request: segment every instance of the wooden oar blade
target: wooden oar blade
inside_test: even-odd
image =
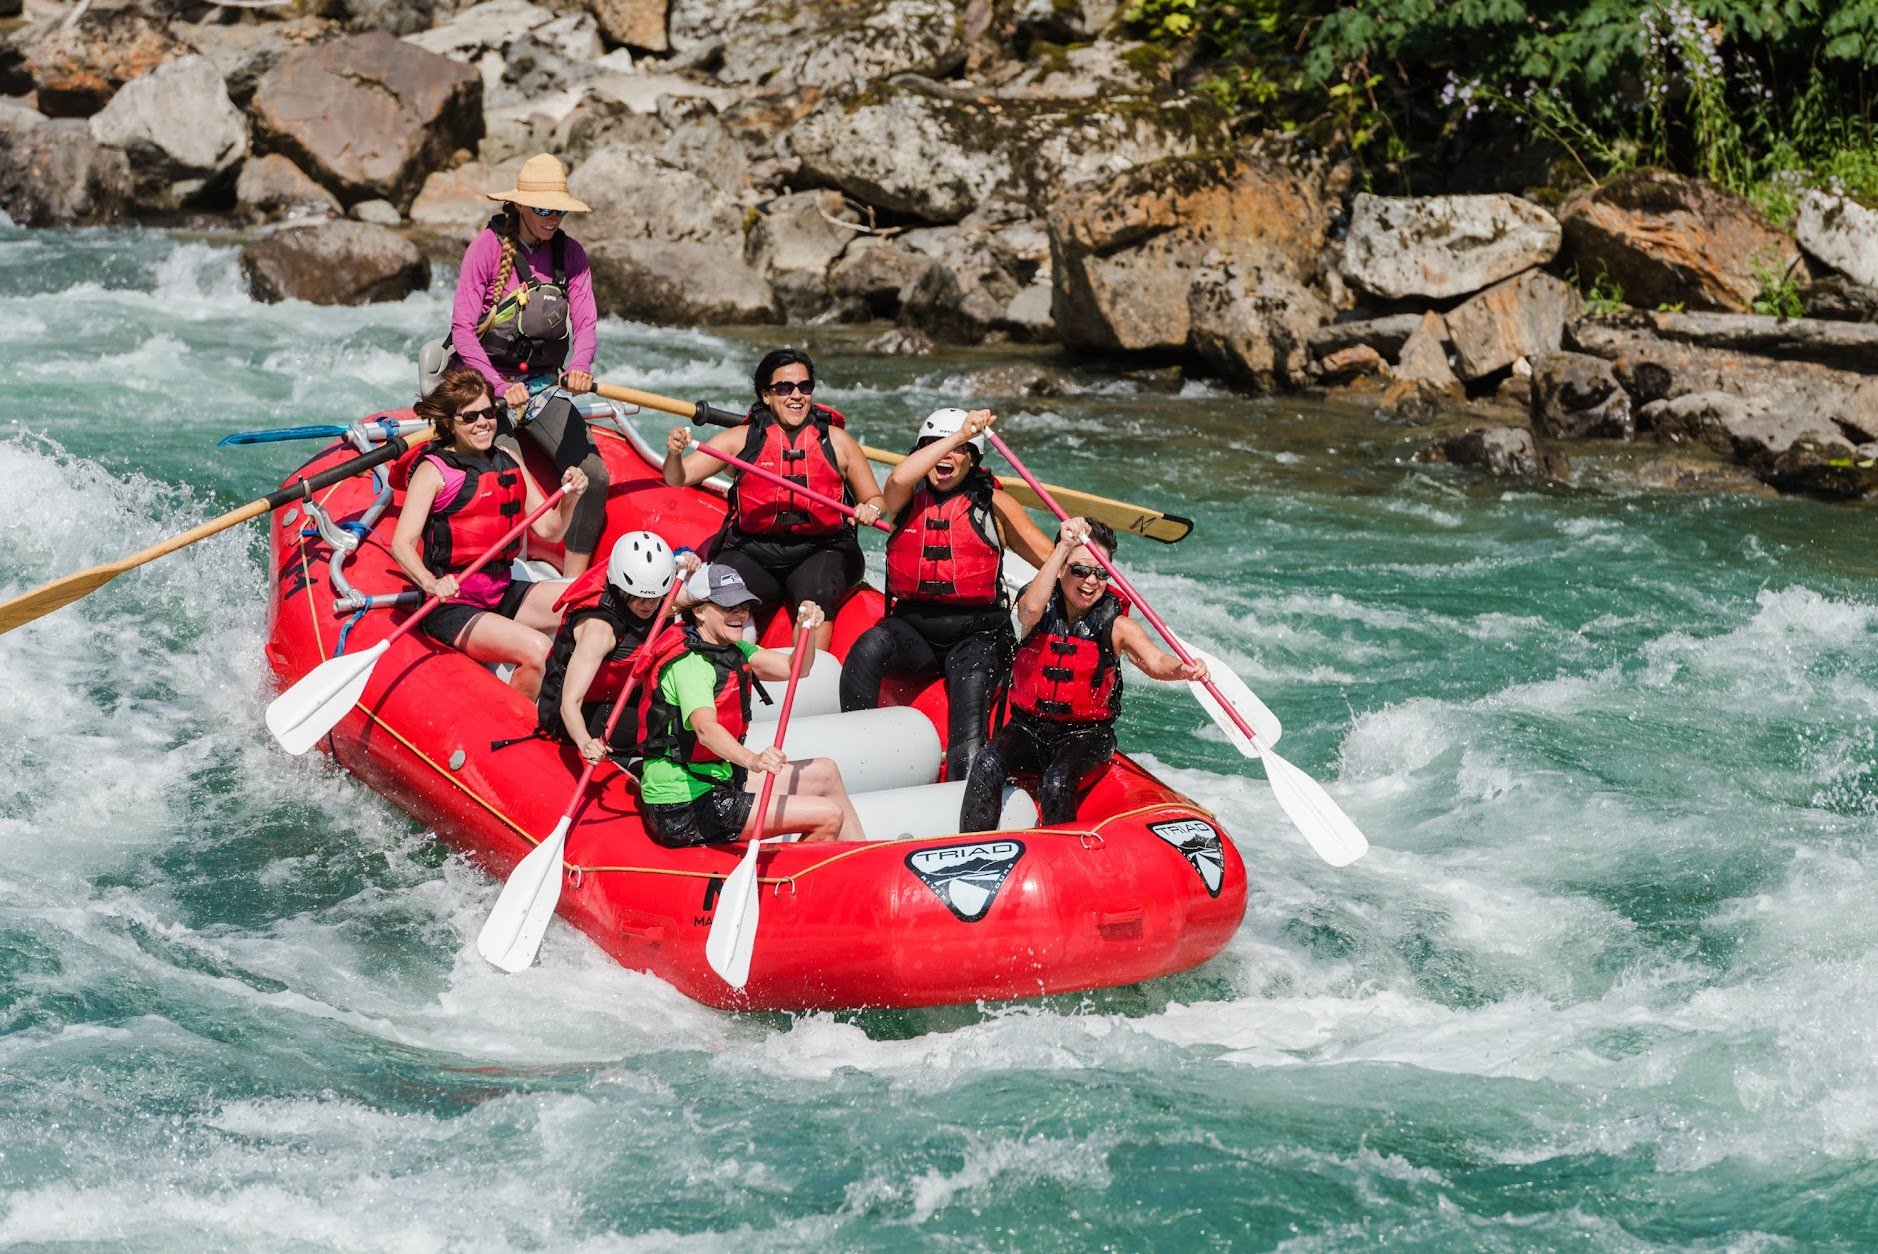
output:
[[[510,876],[477,939],[478,954],[494,965],[513,974],[532,966],[546,930],[555,913],[562,890],[565,841],[573,822],[563,815],[553,832],[525,857]]]
[[[1283,729],[1280,720],[1249,688],[1240,678],[1215,656],[1188,643],[1183,638],[1181,642],[1189,654],[1206,665],[1209,677],[1229,703],[1253,729],[1256,739],[1248,738],[1203,683],[1190,681],[1188,685],[1193,696],[1235,747],[1246,757],[1259,757],[1259,746],[1269,747],[1279,742]]]
[[[271,702],[266,711],[266,725],[286,751],[297,756],[314,747],[360,700],[378,658],[386,651],[388,644],[382,641],[361,653],[328,659]]]
[[[0,635],[59,609],[94,592],[128,568],[119,563],[93,567],[58,579],[10,599],[0,605]]]
[[[1365,855],[1369,846],[1364,835],[1315,780],[1270,749],[1261,753],[1276,799],[1316,852],[1328,865],[1339,867],[1348,865]]]
[[[752,840],[744,857],[726,880],[721,892],[706,943],[705,952],[708,965],[731,987],[741,990],[747,982],[760,910],[757,862],[761,840]]]

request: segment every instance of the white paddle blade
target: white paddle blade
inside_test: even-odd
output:
[[[1189,688],[1195,698],[1232,743],[1247,757],[1258,756],[1258,747],[1274,746],[1281,737],[1283,728],[1279,719],[1247,686],[1240,678],[1213,655],[1182,640],[1182,644],[1193,657],[1205,664],[1210,679],[1227,701],[1253,729],[1258,742],[1245,736],[1233,719],[1201,682],[1189,681]]]
[[[511,973],[524,970],[533,964],[543,937],[558,904],[563,884],[563,851],[572,820],[564,815],[550,835],[521,860],[507,881],[477,940],[478,953],[493,965]]]
[[[301,755],[320,741],[361,699],[375,663],[387,650],[388,642],[381,642],[358,654],[335,657],[321,664],[269,704],[266,713],[266,725],[287,753]]]
[[[1276,798],[1285,812],[1321,858],[1334,868],[1349,865],[1364,855],[1369,847],[1366,838],[1344,812],[1313,778],[1268,748],[1260,754]]]
[[[752,840],[743,859],[726,880],[719,897],[705,949],[707,963],[730,987],[741,990],[747,982],[760,910],[757,861],[761,840]]]

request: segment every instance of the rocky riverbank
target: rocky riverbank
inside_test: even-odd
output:
[[[1214,374],[1249,390],[1314,390],[1375,406],[1378,417],[1449,431],[1416,455],[1507,474],[1571,476],[1573,459],[1635,445],[1652,481],[1702,487],[1758,481],[1780,489],[1855,498],[1877,488],[1878,215],[1842,197],[1810,192],[1791,233],[1768,222],[1743,200],[1693,179],[1638,171],[1566,197],[1376,197],[1356,190],[1354,168],[1315,157],[1284,136],[1236,137],[1208,98],[1184,89],[1185,61],[1132,39],[1120,5],[1099,0],[582,0],[483,0],[260,0],[240,6],[177,0],[29,1],[0,58],[0,205],[19,224],[176,223],[250,232],[243,268],[259,298],[344,303],[396,298],[429,281],[429,258],[451,260],[525,156],[549,149],[570,163],[572,191],[596,208],[575,227],[593,260],[604,311],[653,323],[817,325],[878,322],[877,351],[918,352],[937,342],[1051,344],[1104,365]]]

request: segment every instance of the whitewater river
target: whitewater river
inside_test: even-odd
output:
[[[511,978],[484,966],[471,945],[498,886],[347,775],[278,752],[262,726],[265,539],[257,526],[192,547],[0,642],[0,1245],[195,1250],[1191,1249],[1770,1249],[1878,1243],[1878,842],[1874,842],[1878,595],[1870,513],[1807,502],[1550,489],[1395,462],[1398,428],[1202,388],[1171,396],[1087,376],[1077,396],[992,402],[1045,478],[1194,515],[1199,529],[1178,547],[1126,542],[1118,556],[1169,617],[1234,667],[1286,721],[1286,756],[1325,783],[1374,843],[1355,867],[1327,868],[1284,823],[1257,766],[1236,756],[1181,691],[1132,682],[1122,741],[1220,816],[1249,864],[1250,911],[1224,955],[1192,974],[1080,998],[916,1013],[735,1017],[703,1009],[556,924],[534,971]],[[26,232],[0,229],[0,596],[132,551],[271,490],[311,445],[214,448],[232,430],[351,419],[410,397],[410,346],[443,325],[445,291],[357,311],[251,304],[227,244],[132,232]],[[604,323],[602,373],[652,390],[740,405],[759,341]],[[1009,358],[880,359],[828,350],[823,391],[872,443],[897,447],[970,369]]]

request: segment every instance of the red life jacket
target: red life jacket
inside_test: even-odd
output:
[[[886,592],[890,601],[903,600],[955,606],[995,606],[1002,602],[1001,568],[1003,549],[991,503],[996,481],[987,473],[974,467],[960,486],[941,495],[924,482],[915,490],[886,544]]]
[[[799,484],[827,498],[852,504],[832,443],[829,421],[816,412],[792,436],[766,408],[747,423],[748,434],[740,456],[745,460]],[[809,537],[831,535],[843,529],[845,517],[830,505],[814,502],[771,482],[739,473],[729,495],[731,524],[745,534]]]
[[[1108,592],[1077,623],[1070,624],[1060,589],[1054,591],[1044,616],[1016,649],[1008,698],[1012,708],[1044,721],[1067,723],[1092,723],[1113,720],[1119,712],[1122,683],[1118,656],[1113,647],[1111,629],[1126,608]]]
[[[642,677],[629,699],[629,708],[618,718],[608,749],[616,753],[636,752],[648,684],[644,677],[649,672],[635,666],[635,658],[653,623],[634,614],[619,594],[604,582],[604,567],[595,567],[603,576],[598,582],[587,582],[584,573],[556,604],[566,608],[566,616],[554,636],[537,701],[539,727],[547,734],[565,742],[568,737],[560,709],[567,669],[576,649],[575,630],[581,622],[597,617],[605,621],[615,634],[616,644],[603,658],[581,702],[583,709],[615,703],[629,676],[638,668]],[[676,625],[667,625],[667,634],[682,635]],[[640,664],[651,662],[650,654]]]
[[[662,634],[657,643],[647,681],[647,697],[639,743],[646,758],[663,757],[680,765],[723,760],[700,741],[695,732],[684,726],[684,713],[664,697],[662,682],[668,667],[694,652],[710,662],[714,670],[715,713],[719,725],[740,741],[746,735],[750,723],[752,678],[745,655],[735,643],[721,646],[707,644],[690,629],[678,629]]]
[[[488,455],[480,456],[447,449],[428,452],[428,456],[465,474],[465,481],[453,499],[440,509],[434,505],[424,524],[424,565],[437,576],[462,570],[511,529],[524,513],[527,489],[521,469],[505,451],[493,447]],[[488,564],[501,571],[521,549],[519,536]]]

